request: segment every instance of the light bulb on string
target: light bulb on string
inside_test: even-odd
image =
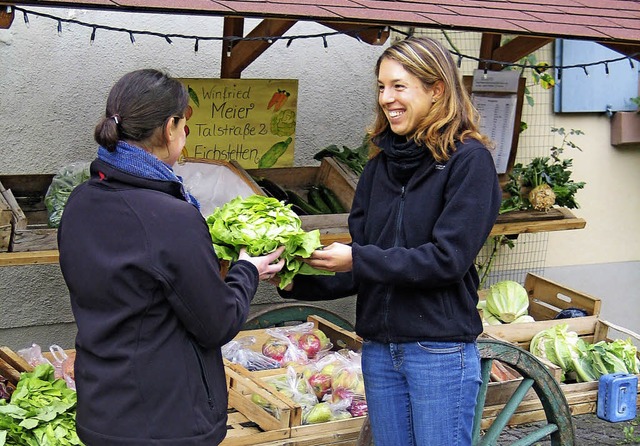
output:
[[[30,26],[30,24],[28,16],[26,11],[23,12],[23,17],[25,25],[28,27]]]
[[[130,40],[132,44],[135,44],[135,38],[133,32],[129,32]]]
[[[584,66],[582,67],[584,72],[587,77],[589,77],[589,74],[586,66]]]
[[[198,52],[199,46],[199,39],[196,38],[195,40],[194,47],[194,52]]]
[[[606,76],[609,76],[609,70],[608,63],[606,62],[604,63],[605,67],[605,72]]]
[[[328,48],[328,43],[326,38],[327,37],[323,35],[322,37],[323,41],[323,45],[325,49]]]
[[[636,68],[634,66],[633,60],[629,57],[628,59],[631,69],[632,69]]]
[[[90,44],[92,44],[94,43],[97,29],[94,25],[90,38]]]
[[[461,69],[463,59],[462,55],[458,55],[457,65],[459,69],[460,67]]]
[[[167,43],[172,44],[172,41],[169,36],[165,36],[165,41],[166,39]]]
[[[61,35],[62,33],[62,21],[60,20],[58,20],[57,29],[58,35]]]
[[[293,38],[292,38],[288,39],[288,40],[286,44],[286,48],[289,48],[292,42],[293,42]]]

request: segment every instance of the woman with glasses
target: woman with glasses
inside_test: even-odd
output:
[[[75,373],[77,392],[77,431],[81,440],[89,446],[208,445],[219,444],[226,435],[227,407],[226,381],[220,347],[232,339],[243,326],[260,280],[266,280],[282,268],[284,260],[277,261],[283,248],[263,257],[250,257],[244,251],[223,278],[207,225],[200,212],[197,200],[189,194],[171,167],[177,160],[185,143],[185,114],[188,104],[188,93],[180,82],[157,70],[145,69],[125,74],[112,88],[108,96],[105,114],[95,128],[94,138],[99,145],[97,157],[91,164],[91,178],[74,189],[65,207],[58,233],[61,269],[68,288],[77,327]]]

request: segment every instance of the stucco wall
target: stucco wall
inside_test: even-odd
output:
[[[19,14],[10,30],[0,30],[0,160],[0,174],[55,173],[58,168],[72,162],[93,159],[96,147],[92,137],[93,127],[101,114],[109,88],[125,72],[144,67],[160,68],[177,77],[218,77],[221,51],[220,42],[199,41],[199,52],[193,52],[194,41],[174,38],[171,45],[160,37],[136,35],[136,44],[131,44],[128,33],[98,30],[94,44],[89,43],[91,30],[77,25],[64,25],[61,36],[56,33],[57,21],[30,15],[28,28]],[[618,150],[609,145],[608,120],[602,116],[559,117],[563,127],[583,129],[589,135],[579,142],[584,151],[574,156],[576,176],[589,184],[580,195],[581,209],[575,213],[587,220],[587,229],[549,235],[547,262],[560,279],[577,281],[576,288],[589,293],[592,286],[597,295],[603,287],[581,281],[580,277],[607,279],[613,263],[625,274],[623,281],[613,280],[606,286],[611,295],[602,306],[619,308],[630,298],[628,288],[639,289],[640,240],[637,236],[636,222],[640,216],[638,168],[640,164],[640,149]],[[382,47],[368,45],[346,36],[330,36],[326,50],[320,38],[295,40],[288,49],[285,41],[276,43],[242,73],[244,78],[294,78],[299,80],[298,121],[296,135],[296,165],[314,165],[313,154],[330,144],[358,146],[371,117],[375,90],[373,67]],[[54,342],[66,347],[72,346],[75,329],[66,291],[57,264],[0,268],[0,343],[18,349],[34,342],[46,345]],[[82,10],[38,9],[57,16],[129,29],[206,36],[222,36],[222,20],[214,18],[140,14],[130,15]],[[354,298],[348,298],[322,304],[352,321],[354,314]],[[280,300],[269,287],[262,285],[254,302],[254,311]],[[309,35],[329,31],[320,25],[298,23],[287,35]],[[617,323],[636,330],[640,329],[640,321],[619,310],[614,315]],[[257,22],[247,20],[248,29]]]

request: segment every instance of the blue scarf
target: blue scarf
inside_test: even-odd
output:
[[[175,182],[180,184],[182,194],[187,202],[192,203],[197,209],[201,209],[199,203],[195,197],[186,191],[184,184],[181,177],[175,174],[172,168],[151,154],[140,148],[131,145],[123,141],[118,141],[115,151],[110,152],[105,148],[99,145],[98,152],[98,158],[119,170],[132,175],[148,179]]]

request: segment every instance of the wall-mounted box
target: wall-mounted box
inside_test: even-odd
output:
[[[640,113],[633,111],[635,112],[618,112],[614,113],[611,119],[611,144],[615,146],[623,145],[640,144]]]

